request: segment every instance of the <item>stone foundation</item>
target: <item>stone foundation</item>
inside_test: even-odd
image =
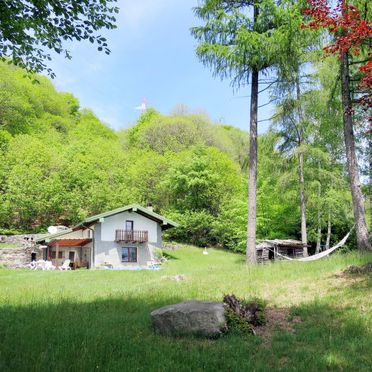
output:
[[[4,266],[12,268],[21,267],[30,263],[33,252],[36,260],[43,259],[43,250],[37,247],[34,242],[37,238],[37,235],[25,234],[24,235],[0,236],[0,266]],[[6,248],[7,244],[19,246],[15,248]]]
[[[37,248],[0,248],[0,266],[5,266],[11,268],[21,267],[30,263],[31,261],[32,253],[35,253],[35,260],[43,259],[43,253],[41,249]]]

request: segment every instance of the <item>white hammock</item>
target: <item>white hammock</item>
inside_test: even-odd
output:
[[[282,258],[292,261],[314,261],[329,255],[330,254],[338,248],[343,246],[346,242],[352,231],[354,227],[354,225],[352,228],[342,240],[334,246],[324,251],[314,255],[297,259],[293,259],[287,256],[281,254],[277,252],[273,252]]]

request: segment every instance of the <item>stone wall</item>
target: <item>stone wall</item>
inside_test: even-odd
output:
[[[0,248],[0,266],[4,266],[12,268],[21,267],[30,263],[31,261],[32,253],[36,254],[35,260],[43,259],[43,253],[41,249],[37,248],[33,248],[29,247],[30,248]]]
[[[0,249],[2,245],[2,244],[6,245],[6,243],[15,244],[19,246],[19,247],[23,247],[26,245],[28,245],[37,239],[42,234],[32,234],[12,235],[1,235],[0,233]]]
[[[4,266],[12,268],[21,267],[30,263],[31,261],[32,253],[36,254],[35,260],[43,259],[43,253],[42,249],[38,248],[34,243],[38,236],[31,234],[25,234],[21,235],[14,235],[10,236],[0,235],[0,266]],[[6,248],[9,244],[17,246],[14,248]]]

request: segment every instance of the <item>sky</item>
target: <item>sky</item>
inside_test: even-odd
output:
[[[249,131],[249,86],[234,92],[228,80],[223,81],[213,76],[212,71],[198,60],[195,53],[197,43],[190,33],[190,28],[203,23],[194,16],[192,9],[197,5],[198,0],[118,0],[119,12],[116,30],[104,31],[100,33],[107,38],[111,54],[107,55],[98,51],[96,46],[87,42],[75,42],[68,46],[72,55],[72,61],[58,55],[53,55],[53,61],[49,64],[57,75],[54,82],[58,90],[71,92],[78,98],[82,107],[92,109],[99,118],[112,128],[118,130],[133,125],[140,115],[139,111],[135,109],[145,99],[147,104],[163,114],[170,114],[176,105],[184,104],[192,111],[206,111],[213,122],[222,122]],[[259,119],[268,119],[271,115],[272,106],[267,106],[259,112]],[[268,122],[261,122],[259,126],[259,133],[267,130]],[[259,104],[268,102],[268,96],[262,96]]]

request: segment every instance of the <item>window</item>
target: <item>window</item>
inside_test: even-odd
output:
[[[58,258],[60,259],[64,258],[64,252],[63,251],[59,251],[58,254]]]
[[[128,231],[133,231],[134,227],[134,222],[131,220],[126,220],[125,225],[125,230]]]
[[[122,250],[122,262],[137,262],[137,247],[123,247]]]
[[[51,254],[51,259],[55,259],[56,257],[56,251],[51,251],[50,256]]]

